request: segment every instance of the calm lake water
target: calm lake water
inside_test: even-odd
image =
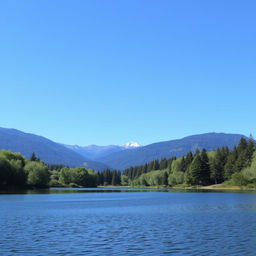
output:
[[[98,189],[90,190],[69,189],[63,190],[40,191],[37,195],[35,190],[30,194],[0,194],[0,255],[101,255],[105,256],[116,255],[216,255],[256,255],[256,193],[186,192],[159,190],[114,190]]]

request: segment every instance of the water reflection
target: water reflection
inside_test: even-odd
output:
[[[45,189],[18,189],[0,190],[0,194],[53,194],[76,193],[109,193],[126,192],[124,193],[131,192],[163,192],[178,193],[176,192],[183,193],[197,193],[195,192],[204,193],[255,193],[256,195],[256,190],[238,190],[216,189],[210,190],[204,189],[190,189],[168,188],[141,188],[127,187],[121,188],[123,187],[111,188],[71,188],[55,187],[51,187],[53,188]]]
[[[1,228],[0,243],[0,255],[24,256],[29,255],[82,255],[119,255],[131,256],[139,255],[255,255],[256,245],[256,194],[250,193],[214,193],[188,192],[164,189],[104,189],[64,189],[58,188],[45,191],[31,191],[33,194],[24,194],[0,194],[0,224]]]

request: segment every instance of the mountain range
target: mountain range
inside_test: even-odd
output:
[[[35,155],[44,161],[49,164],[59,164],[72,167],[77,166],[82,166],[93,169],[102,170],[108,167],[105,164],[93,161],[59,144],[41,136],[36,135],[27,133],[14,129],[0,128],[0,149],[4,149],[22,153],[28,160],[34,151]]]
[[[135,148],[132,150],[127,151],[127,150],[109,154],[103,157],[95,158],[96,161],[99,161],[113,168],[122,170],[131,166],[141,165],[145,163],[156,159],[176,157],[180,157],[186,155],[189,151],[194,152],[198,149],[203,149],[204,147],[207,151],[211,151],[218,148],[218,147],[227,146],[231,149],[236,145],[237,145],[242,137],[246,138],[246,136],[239,134],[212,133],[207,133],[205,134],[195,135],[186,137],[181,139],[166,141],[155,143],[142,147]]]
[[[103,158],[111,154],[112,154],[129,149],[132,149],[140,147],[140,144],[136,142],[129,142],[122,146],[114,145],[102,146],[94,145],[84,146],[84,147],[76,145],[66,145],[62,144],[66,147],[87,158],[94,160],[98,159]]]
[[[5,149],[21,153],[28,158],[30,157],[33,152],[41,159],[47,163],[52,164],[59,164],[66,165],[71,167],[76,166],[82,166],[96,170],[102,170],[106,168],[109,168],[122,170],[131,166],[140,165],[156,159],[167,158],[175,156],[178,157],[186,155],[190,151],[194,152],[195,150],[205,148],[208,152],[222,146],[227,146],[231,149],[238,144],[241,138],[246,136],[239,134],[211,133],[189,136],[181,139],[159,142],[144,146],[141,146],[135,142],[128,143],[123,146],[112,145],[106,146],[99,146],[95,145],[85,146],[78,146],[66,145],[57,143],[41,136],[27,133],[14,129],[0,128],[0,149]]]

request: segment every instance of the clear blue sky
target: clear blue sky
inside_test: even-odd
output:
[[[0,116],[0,127],[14,128],[44,136],[59,142],[82,145],[95,144],[122,144],[128,141],[137,141],[143,144],[183,137],[189,135],[213,131],[232,133],[255,134],[256,120],[256,34],[255,1],[215,0],[208,1],[158,0],[99,0],[39,0],[35,0],[2,0],[0,4]]]

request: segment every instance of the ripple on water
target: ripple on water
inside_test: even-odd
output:
[[[256,245],[256,195],[219,193],[134,193],[103,193],[81,194],[50,194],[45,198],[38,195],[23,195],[9,201],[4,195],[0,195],[0,223],[1,227],[0,250],[1,255],[87,255],[255,255]]]

